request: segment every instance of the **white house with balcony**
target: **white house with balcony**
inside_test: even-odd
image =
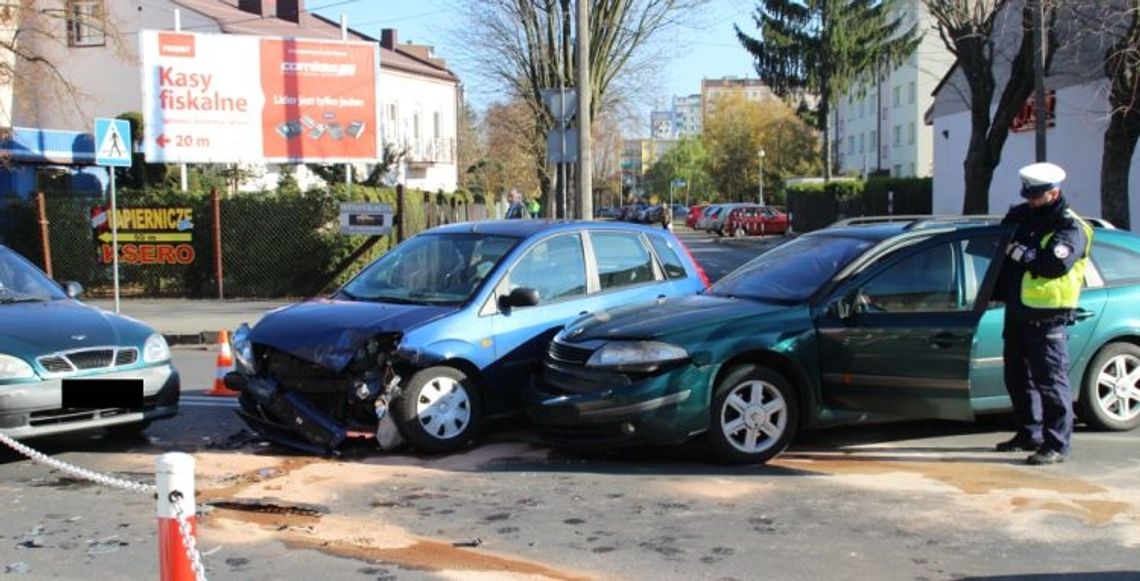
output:
[[[138,31],[146,29],[174,30],[177,9],[182,30],[189,32],[323,39],[341,39],[341,24],[306,11],[303,0],[35,0],[30,4],[14,5],[0,17],[0,37],[16,36],[20,45],[52,65],[17,63],[15,81],[0,86],[0,130],[28,129],[24,142],[37,140],[47,129],[77,134],[92,132],[94,117],[114,117],[128,111],[142,111]],[[380,56],[378,114],[383,145],[402,153],[402,162],[390,180],[417,189],[455,191],[458,179],[456,156],[459,80],[428,46],[398,44],[394,30],[384,30],[380,40],[348,28],[347,39],[377,43]],[[0,168],[0,195],[25,195],[38,188],[37,177],[44,167],[73,167],[93,163],[93,150],[71,156],[46,156],[33,166]],[[269,166],[263,177],[243,185],[243,189],[273,188],[278,176]],[[65,11],[37,9],[54,7],[63,2]],[[298,171],[298,180],[305,184],[305,171]]]

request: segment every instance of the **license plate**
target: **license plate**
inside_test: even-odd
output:
[[[142,379],[63,379],[62,384],[62,408],[92,409],[117,408],[143,408],[144,383]]]

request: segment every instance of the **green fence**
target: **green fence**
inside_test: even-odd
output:
[[[395,190],[340,185],[329,190],[285,195],[243,194],[218,198],[217,220],[212,199],[208,193],[154,192],[121,192],[116,201],[121,209],[166,208],[178,211],[150,213],[187,219],[186,230],[163,230],[159,239],[120,227],[120,287],[122,296],[215,298],[219,295],[214,236],[220,236],[222,287],[225,298],[264,298],[313,296],[346,280],[397,242],[397,232],[372,240],[369,236],[340,234],[339,209],[341,202],[381,202],[404,210],[398,216],[405,238],[439,224],[488,219],[496,210],[475,202],[469,194],[428,194],[413,190],[406,191],[402,203]],[[43,200],[54,279],[81,281],[90,296],[109,296],[113,287],[109,231],[99,226],[101,210],[109,204],[102,199],[50,198]],[[43,267],[45,261],[36,201],[0,201],[0,241]],[[367,243],[368,248],[351,262],[346,260]],[[140,221],[150,214],[142,210]]]

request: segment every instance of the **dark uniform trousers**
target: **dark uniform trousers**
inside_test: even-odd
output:
[[[1006,321],[1004,333],[1004,379],[1012,401],[1014,413],[1021,427],[1020,437],[1042,443],[1041,450],[1054,451],[1068,455],[1073,423],[1071,390],[1068,377],[1069,363],[1066,326],[1056,322]]]

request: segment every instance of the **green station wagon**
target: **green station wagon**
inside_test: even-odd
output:
[[[1004,306],[990,300],[1004,249],[1013,229],[984,216],[836,226],[804,235],[755,258],[700,294],[641,308],[596,313],[571,323],[550,344],[543,372],[526,394],[529,413],[548,442],[575,445],[666,444],[704,436],[722,461],[765,462],[786,449],[798,430],[835,424],[904,419],[973,420],[977,415],[1008,411],[1011,405],[1003,384],[1002,341]],[[1101,430],[1133,430],[1140,421],[1140,236],[1108,228],[1098,228],[1075,325],[1069,326],[1072,385],[1080,419]]]

